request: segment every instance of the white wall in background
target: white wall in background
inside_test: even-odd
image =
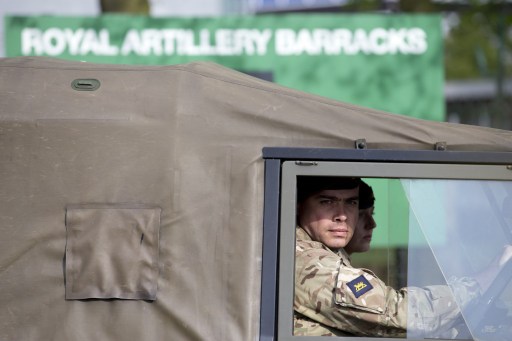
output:
[[[223,0],[188,0],[184,1],[174,0],[148,0],[150,11],[150,15],[156,17],[170,17],[177,16],[181,17],[186,16],[194,17],[201,16],[199,17],[218,16],[223,13]]]

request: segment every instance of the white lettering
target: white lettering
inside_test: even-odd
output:
[[[70,54],[73,55],[78,55],[80,51],[79,48],[84,35],[84,31],[83,29],[79,29],[75,31],[74,31],[70,29],[64,29],[64,34],[65,38],[68,43],[68,49]]]
[[[200,55],[210,55],[215,54],[214,49],[211,44],[210,39],[210,31],[206,29],[202,29],[199,33],[199,50]]]
[[[267,47],[272,36],[272,32],[270,29],[266,29],[262,31],[256,30],[254,30],[254,40],[256,47],[256,54],[259,55],[265,55],[267,51]]]
[[[219,55],[265,55],[267,51],[267,46],[272,36],[272,31],[268,29],[262,31],[254,29],[238,29],[234,30],[226,29],[218,29],[215,34],[215,48],[212,48],[210,52]]]
[[[65,36],[61,30],[57,28],[50,28],[44,32],[43,39],[43,45],[45,53],[51,56],[56,56],[64,53],[66,46],[66,40]]]
[[[274,49],[276,54],[280,56],[307,55],[354,55],[363,53],[369,55],[404,54],[424,54],[428,48],[427,34],[422,28],[376,28],[369,30],[359,28],[352,30],[344,28],[334,29],[319,28],[294,30],[287,28],[275,29],[254,29],[240,28],[236,29],[220,28],[215,30],[203,29],[197,31],[190,29],[157,29],[151,28],[139,30],[129,29],[119,46],[110,44],[110,32],[105,28],[98,30],[87,28],[74,29],[53,27],[43,30],[36,28],[23,28],[21,34],[21,51],[23,55],[45,55],[55,56],[67,53],[74,56],[90,54],[108,56],[122,55],[155,56],[170,55],[193,56],[262,56],[267,54],[270,41],[275,33]]]
[[[390,29],[388,35],[388,45],[389,53],[394,54],[398,52],[405,54],[409,54],[409,47],[405,39],[407,31],[406,29]]]
[[[422,54],[426,52],[428,47],[427,40],[427,35],[425,31],[420,28],[412,28],[408,31],[407,40],[408,41],[410,48],[410,52],[416,54]]]
[[[195,44],[195,40],[194,31],[190,30],[185,30],[183,36],[181,40],[180,49],[178,50],[180,55],[200,56],[200,47]]]
[[[388,52],[388,48],[386,44],[388,34],[386,30],[381,28],[378,28],[371,31],[369,37],[369,42],[371,51],[375,54],[379,55],[383,55],[387,53]]]
[[[163,54],[162,38],[162,34],[160,30],[154,29],[144,29],[141,33],[141,39],[142,45],[141,50],[143,51],[142,54],[146,56],[152,54],[159,56]]]
[[[402,54],[421,54],[426,52],[428,46],[426,33],[420,28],[409,28],[392,29],[376,28],[368,31],[363,29],[348,30],[350,29],[336,29],[332,30],[322,29],[302,29],[297,32],[291,29],[277,29],[276,34],[275,47],[277,55],[318,55],[322,54],[329,55],[337,55],[341,54],[350,55],[355,55],[361,53],[369,55]]]
[[[42,55],[43,53],[42,37],[42,33],[40,29],[32,28],[24,28],[21,33],[21,49],[22,55],[29,55],[33,54],[38,55]]]
[[[163,47],[163,51],[165,55],[173,55],[175,52],[175,47],[177,36],[177,30],[171,29],[164,29],[162,31]]]
[[[282,55],[284,56],[296,54],[297,49],[295,47],[296,37],[295,32],[291,29],[277,29],[275,37],[275,48],[277,55]]]
[[[357,54],[358,52],[362,52],[366,54],[369,54],[370,52],[367,35],[366,31],[362,29],[356,29],[354,33],[354,37],[353,44],[352,46],[354,50],[354,54]]]
[[[22,53],[25,55],[33,54],[38,55],[45,55],[55,56],[63,54],[67,52],[71,55],[85,55],[91,53],[98,55],[114,55],[118,53],[118,47],[110,45],[110,39],[108,30],[104,29],[100,30],[99,37],[95,30],[91,29],[78,29],[74,31],[68,28],[61,29],[59,28],[50,28],[45,31],[37,29],[27,28],[22,31]]]
[[[297,37],[296,46],[297,50],[301,53],[305,53],[311,55],[318,55],[321,51],[319,44],[313,37],[310,30],[305,29],[301,29],[298,33]]]
[[[336,49],[340,54],[342,50],[343,52],[344,53],[350,55],[350,54],[354,54],[358,51],[352,51],[353,49],[351,51],[352,41],[352,33],[350,30],[346,29],[336,29],[333,33],[333,38],[331,38],[332,41],[334,46],[336,46]]]
[[[129,30],[125,37],[121,50],[122,55],[127,55],[131,53],[139,54],[143,54],[141,52],[141,46],[142,44],[140,36],[138,31],[134,29],[130,29],[132,30]]]
[[[217,49],[216,51],[218,55],[222,55],[224,56],[231,55],[233,52],[235,43],[234,42],[234,38],[229,29],[220,29],[216,31],[215,37],[217,44]]]
[[[102,55],[106,55],[113,56],[118,54],[118,47],[110,44],[110,35],[108,30],[106,29],[101,29],[99,32],[99,44],[98,49],[95,54]]]
[[[323,50],[325,54],[330,55],[336,54],[339,53],[339,49],[335,48],[337,47],[332,45],[332,36],[331,31],[324,29],[316,29],[314,30],[313,31],[313,39],[317,42],[318,48]],[[322,53],[319,49],[318,54]]]
[[[95,31],[91,29],[87,29],[89,30],[86,30],[81,44],[80,50],[80,54],[82,55],[86,55],[97,50],[97,46],[99,45],[98,40],[98,38]]]

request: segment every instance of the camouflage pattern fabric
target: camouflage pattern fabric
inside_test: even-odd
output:
[[[449,286],[443,285],[420,288],[409,287],[396,290],[388,286],[367,269],[358,269],[351,266],[348,254],[342,249],[336,253],[319,242],[312,241],[308,234],[300,226],[296,231],[296,253],[294,315],[294,335],[340,335],[404,337],[408,334],[416,336],[433,336],[454,335],[453,326],[460,321],[460,311],[456,300],[463,306],[479,295],[479,286],[475,280],[468,278],[454,279],[450,281]],[[452,295],[452,289],[457,294],[456,298]]]

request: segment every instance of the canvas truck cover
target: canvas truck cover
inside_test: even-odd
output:
[[[213,64],[201,62],[174,66],[143,66],[103,65],[30,57],[0,60],[0,340],[255,340],[259,337],[264,167],[261,148],[271,146],[353,148],[355,140],[365,138],[370,149],[432,150],[437,142],[446,142],[449,150],[466,151],[512,151],[512,132],[479,127],[424,121],[350,105],[292,90]],[[72,88],[74,80],[99,80],[99,88],[93,91]]]

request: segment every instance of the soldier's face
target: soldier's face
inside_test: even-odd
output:
[[[365,252],[370,249],[370,245],[372,238],[373,230],[376,226],[376,223],[373,217],[374,207],[359,210],[359,216],[357,224],[352,238],[348,244],[345,249],[348,253],[359,252]]]
[[[358,203],[359,187],[353,189],[333,190],[324,190],[309,197],[298,205],[298,220],[299,224],[310,236],[314,240],[322,243],[331,249],[336,250],[340,248],[345,247],[352,237],[354,230],[358,220]]]

